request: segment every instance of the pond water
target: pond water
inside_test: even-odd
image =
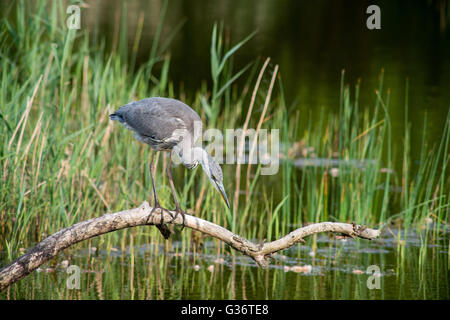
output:
[[[317,235],[315,251],[311,247],[312,238],[305,246],[295,246],[274,255],[269,270],[262,270],[249,258],[238,253],[217,255],[216,241],[204,242],[207,253],[182,252],[182,243],[175,242],[165,247],[142,246],[127,248],[125,252],[114,248],[107,250],[88,249],[70,250],[51,263],[38,270],[0,294],[0,299],[282,299],[450,299],[448,268],[448,230],[437,243],[423,246],[420,235],[411,233],[407,242],[398,244],[395,229],[386,231],[378,241],[352,240],[337,240],[326,235]],[[74,285],[70,278],[73,271],[68,272],[67,264],[80,266],[80,276],[79,289],[69,289],[67,283]]]

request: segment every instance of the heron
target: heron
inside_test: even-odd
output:
[[[180,213],[183,219],[182,230],[185,222],[185,213],[180,206],[172,177],[172,153],[177,154],[183,165],[189,169],[194,169],[199,164],[214,187],[219,193],[225,202],[226,206],[230,209],[230,204],[227,197],[223,183],[223,175],[221,167],[205,149],[195,145],[202,131],[202,122],[200,116],[188,105],[176,99],[160,97],[152,97],[129,103],[121,107],[109,116],[111,120],[115,120],[122,124],[125,128],[134,132],[134,137],[139,141],[149,145],[153,151],[150,163],[150,170],[154,201],[154,206],[149,216],[157,209],[167,210],[174,220]],[[176,208],[174,217],[168,210],[161,207],[159,203],[155,186],[155,167],[154,162],[155,154],[160,151],[169,151],[170,155],[166,171]],[[171,232],[161,219],[161,224],[156,225],[164,238],[168,239]]]

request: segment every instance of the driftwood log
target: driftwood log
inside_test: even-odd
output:
[[[43,264],[53,258],[61,251],[81,241],[110,232],[131,227],[160,224],[162,218],[165,223],[182,225],[183,221],[180,214],[174,221],[171,216],[176,213],[159,209],[153,210],[145,200],[142,205],[136,208],[115,213],[106,214],[102,216],[78,223],[49,236],[28,252],[0,270],[0,291],[29,274]],[[371,240],[379,237],[380,231],[353,224],[330,222],[325,222],[313,224],[296,229],[280,239],[270,242],[256,244],[222,227],[208,221],[185,214],[185,227],[201,232],[225,242],[233,248],[254,259],[259,266],[265,268],[269,265],[269,259],[271,254],[290,247],[299,242],[304,242],[303,237],[322,232],[334,232],[350,237],[358,237]]]

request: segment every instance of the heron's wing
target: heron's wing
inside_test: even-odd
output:
[[[158,143],[163,143],[173,145],[177,144],[180,140],[180,136],[176,134],[177,130],[181,130],[186,129],[185,121],[178,116],[172,113],[170,109],[163,106],[158,103],[146,101],[146,99],[139,101],[130,103],[117,110],[116,113],[121,115],[126,123],[124,124],[143,137],[147,137]]]

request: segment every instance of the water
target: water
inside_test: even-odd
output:
[[[50,263],[0,294],[0,299],[207,299],[449,299],[448,256],[448,230],[437,243],[422,247],[421,236],[411,232],[408,242],[398,245],[396,229],[384,232],[378,241],[352,240],[337,240],[326,235],[318,235],[315,256],[311,254],[311,238],[307,245],[293,247],[275,254],[268,270],[262,270],[249,258],[238,253],[217,254],[217,243],[213,241],[204,243],[206,253],[182,252],[182,243],[176,242],[166,247],[138,246],[124,250],[116,249],[108,251],[100,246],[98,250],[78,249],[68,250]],[[81,266],[80,289],[67,289],[67,281],[70,276],[60,263],[68,258],[71,265]],[[312,266],[309,272],[286,271],[286,267],[298,266]],[[378,273],[367,272],[369,266],[379,267]],[[368,283],[376,286],[379,279],[379,288],[369,289]],[[423,262],[419,262],[420,254],[425,254]]]

